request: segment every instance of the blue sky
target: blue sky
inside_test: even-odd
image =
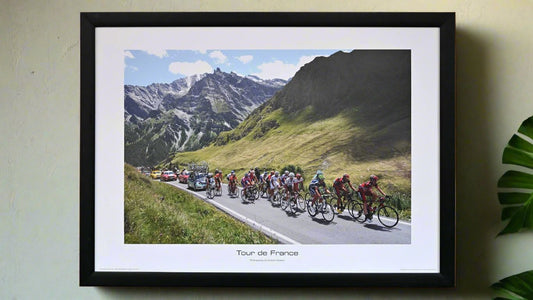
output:
[[[154,83],[169,83],[179,78],[196,74],[211,73],[218,67],[225,72],[234,72],[242,76],[255,75],[264,79],[280,78],[287,79],[293,76],[299,68],[318,56],[328,56],[340,50],[339,49],[319,50],[315,49],[309,50],[215,50],[202,51],[184,50],[162,50],[156,51],[134,50],[128,50],[124,52],[125,65],[124,72],[124,84],[145,86]]]

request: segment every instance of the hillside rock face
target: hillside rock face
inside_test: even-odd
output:
[[[343,153],[350,153],[356,160],[364,156],[366,159],[390,157],[400,153],[410,153],[411,133],[411,50],[355,50],[349,53],[338,52],[328,57],[318,57],[301,68],[284,88],[250,115],[237,128],[218,137],[214,144],[221,146],[253,134],[252,138],[260,138],[281,125],[276,120],[291,119],[303,111],[307,117],[306,122],[310,123],[342,114],[346,122],[337,128],[331,128],[331,138],[343,134],[343,130],[354,127],[361,128],[360,134],[352,137],[349,143],[343,147]],[[277,111],[276,117],[269,117],[273,111]]]
[[[311,105],[323,117],[332,116],[347,108],[358,107],[361,117],[368,116],[380,117],[392,112],[396,115],[403,117],[410,115],[411,87],[411,54],[409,50],[355,50],[350,53],[338,52],[328,57],[319,57],[302,67],[277,96],[273,103],[274,108],[283,107],[286,112],[291,113]]]
[[[255,77],[243,77],[233,73],[226,73],[217,69],[214,73],[198,75],[180,79],[168,84],[152,84],[146,87],[126,85],[124,89],[125,125],[125,162],[134,165],[149,165],[154,164],[168,157],[172,152],[193,150],[198,149],[210,143],[220,132],[233,129],[256,108],[274,95],[286,82],[282,80],[270,80],[266,81]]]

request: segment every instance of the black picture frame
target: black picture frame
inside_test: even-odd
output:
[[[420,287],[451,287],[455,285],[455,84],[455,13],[353,13],[349,12],[327,13],[244,13],[238,12],[200,13],[95,13],[81,13],[80,23],[81,31],[81,74],[80,177],[80,267],[79,278],[81,286],[322,286],[355,286]],[[204,273],[95,271],[95,147],[98,142],[95,135],[95,121],[97,117],[95,109],[95,30],[99,27],[180,27],[182,26],[209,27],[234,27],[238,26],[257,27],[429,27],[439,29],[440,43],[440,101],[440,138],[440,200],[439,204],[440,212],[439,236],[440,246],[440,270],[436,273],[346,273],[341,274],[327,273],[224,273],[214,272]]]

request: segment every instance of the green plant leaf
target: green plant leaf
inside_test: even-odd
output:
[[[503,188],[514,188],[533,189],[533,174],[526,173],[519,171],[508,171],[498,180],[498,187]]]
[[[522,123],[518,131],[518,132],[523,134],[533,139],[533,116],[531,117],[530,117]]]
[[[498,194],[499,203],[503,206],[501,217],[503,221],[509,219],[508,225],[498,234],[516,233],[523,229],[533,229],[533,194],[531,191],[533,188],[533,175],[525,172],[510,170],[505,173],[498,181],[498,188],[522,189],[520,191],[504,192]],[[501,294],[495,299],[533,299],[533,270],[531,270],[505,278],[491,286]],[[533,171],[533,144],[521,137],[515,134],[511,139],[504,151],[502,158],[502,163],[507,164],[521,166]],[[523,122],[519,128],[518,132],[532,139],[533,139],[533,116]]]
[[[521,273],[508,277],[507,277],[492,285],[492,288],[496,290],[503,295],[496,299],[533,299],[533,270],[532,270]]]
[[[533,144],[523,136],[533,138],[533,116],[523,122],[518,130],[518,134],[514,134],[504,150],[501,161],[505,164],[519,166],[527,169],[519,171],[515,170],[509,170],[502,175],[497,184],[498,188],[513,189],[520,189],[520,190],[500,192],[498,196],[500,204],[503,206],[501,216],[502,220],[510,220],[506,226],[499,234],[503,234],[519,232],[523,229],[533,229]],[[523,135],[522,138],[519,134]]]

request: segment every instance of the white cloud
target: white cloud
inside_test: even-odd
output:
[[[292,64],[288,64],[283,62],[279,60],[272,62],[262,64],[257,67],[262,71],[260,73],[252,74],[264,79],[273,79],[278,78],[286,80],[294,76],[297,71],[303,66],[311,61],[320,55],[314,56],[302,56],[296,65]]]
[[[260,73],[252,74],[261,78],[266,79],[271,79],[275,78],[288,79],[293,76],[297,70],[297,66],[290,64],[286,64],[279,60],[275,60],[277,61],[262,64],[257,67],[262,71]]]
[[[227,61],[227,57],[220,51],[216,50],[218,51],[212,51],[209,55],[209,57],[213,58],[217,64],[222,64],[226,62]]]
[[[246,55],[242,56],[236,58],[244,64],[246,64],[252,61],[253,60],[253,56],[251,55]]]
[[[194,74],[212,73],[213,69],[209,63],[199,60],[195,62],[174,62],[169,65],[168,69],[171,73],[176,74],[182,74],[187,76],[196,75]]]
[[[160,58],[167,57],[168,55],[168,53],[163,49],[145,49],[147,50],[142,50],[151,55],[152,55],[156,56]]]
[[[133,54],[129,51],[125,51],[124,54],[125,57],[133,59],[134,58],[135,58]]]

